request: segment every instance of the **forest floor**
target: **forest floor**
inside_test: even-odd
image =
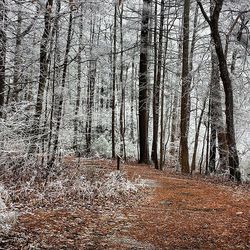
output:
[[[69,196],[67,200],[61,197],[55,197],[45,202],[37,202],[33,199],[21,199],[15,202],[19,205],[20,214],[17,222],[8,235],[0,237],[0,249],[86,249],[176,249],[250,249],[250,194],[249,185],[238,185],[195,176],[185,176],[168,171],[160,172],[149,166],[132,164],[122,164],[121,168],[131,181],[140,178],[140,183],[144,183],[144,188],[140,188],[138,194],[132,194],[116,201],[96,201],[89,204],[85,202],[79,203],[79,200]],[[114,161],[95,161],[81,162],[78,168],[68,158],[67,167],[71,173],[73,169],[90,168],[102,168],[102,175],[117,169]]]

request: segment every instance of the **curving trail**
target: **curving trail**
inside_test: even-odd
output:
[[[224,249],[250,249],[250,190],[245,190],[239,187],[224,186],[221,184],[216,184],[205,182],[201,179],[196,180],[159,172],[146,166],[137,166],[127,168],[130,175],[136,174],[140,174],[142,178],[146,179],[151,187],[150,194],[147,199],[140,206],[135,208],[127,213],[127,220],[131,223],[130,230],[117,234],[121,237],[133,239],[131,245],[135,239],[143,246],[129,249]]]
[[[190,178],[165,172],[156,171],[151,167],[133,164],[135,165],[122,165],[122,171],[126,172],[129,178],[141,177],[147,187],[145,197],[134,201],[129,201],[124,205],[115,207],[107,206],[94,206],[90,208],[81,205],[75,208],[65,207],[54,209],[52,203],[49,207],[36,209],[31,213],[21,215],[18,223],[13,233],[0,244],[0,249],[101,249],[157,249],[212,249],[234,249],[250,249],[250,192],[246,188],[209,182],[198,177]],[[90,166],[101,167],[109,171],[115,168],[115,163],[108,161],[91,161],[80,166]]]

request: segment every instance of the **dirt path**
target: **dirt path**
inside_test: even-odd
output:
[[[54,209],[41,208],[30,214],[21,215],[15,231],[10,238],[6,239],[5,243],[0,244],[0,249],[94,249],[175,249],[246,249],[250,249],[250,202],[249,191],[240,188],[224,186],[220,184],[214,184],[200,180],[194,180],[160,172],[146,166],[122,166],[124,172],[125,170],[130,178],[140,176],[147,187],[147,195],[134,206],[128,203],[126,207],[94,207],[90,209],[84,206],[73,209],[68,208]],[[92,165],[104,165],[108,168],[115,168],[113,163],[99,162]],[[13,244],[13,238],[17,243]]]
[[[131,224],[129,231],[119,233],[117,237],[136,240],[142,244],[142,247],[137,247],[133,249],[236,249],[250,249],[250,199],[249,192],[240,189],[189,179],[177,178],[173,176],[168,176],[145,166],[141,167],[136,166],[136,169],[132,167],[128,170],[130,174],[135,173],[140,174],[142,178],[146,179],[151,188],[150,194],[147,200],[140,206],[127,213],[127,219]]]

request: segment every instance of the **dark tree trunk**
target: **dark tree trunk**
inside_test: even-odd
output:
[[[125,93],[126,79],[124,83],[124,70],[123,53],[124,55],[123,48],[123,3],[121,3],[120,8],[120,47],[121,51],[120,58],[120,77],[121,95],[120,114],[120,147],[121,157],[122,155],[124,159],[126,162],[126,154],[125,135],[125,130],[126,132],[125,123],[125,118],[126,120],[125,113]],[[127,79],[127,66],[126,68],[126,77]]]
[[[44,17],[44,22],[45,26],[40,45],[40,70],[39,81],[37,97],[35,108],[34,120],[32,134],[33,138],[30,146],[29,153],[34,153],[36,150],[36,143],[38,139],[40,118],[42,114],[43,106],[44,93],[46,82],[48,71],[49,59],[48,51],[48,47],[51,30],[52,25],[51,20],[51,7],[53,4],[53,0],[48,0],[46,4],[46,11]]]
[[[190,4],[190,0],[185,0],[184,3],[184,12],[183,35],[183,50],[182,73],[182,89],[181,104],[181,108],[180,137],[181,135],[180,142],[180,157],[181,171],[184,173],[189,173],[189,161],[188,138],[188,128],[189,104],[188,106],[190,90],[189,69],[189,26]]]
[[[134,142],[135,135],[134,130],[134,102],[135,96],[134,98],[135,90],[135,60],[133,56],[132,62],[132,66],[131,83],[131,96],[130,100],[131,104],[130,109],[130,136],[132,141]]]
[[[52,154],[51,158],[48,163],[48,169],[50,170],[51,168],[54,164],[56,158],[56,154],[59,144],[59,134],[62,116],[63,105],[64,97],[64,90],[66,81],[66,77],[68,65],[68,59],[72,37],[71,38],[72,30],[72,22],[73,18],[72,13],[72,7],[70,11],[67,39],[63,64],[62,78],[61,87],[61,91],[58,102],[59,101],[56,114],[56,125],[55,138],[54,138]]]
[[[47,164],[50,160],[50,152],[52,144],[52,138],[54,133],[53,129],[54,121],[55,104],[56,94],[56,90],[59,86],[60,82],[60,61],[59,40],[59,22],[60,14],[61,4],[60,0],[56,0],[56,10],[54,24],[52,32],[52,38],[55,34],[55,42],[54,40],[55,45],[53,48],[54,49],[53,70],[52,80],[51,85],[51,107],[49,121],[49,133],[48,137],[47,160]],[[52,45],[51,44],[51,48],[52,50]]]
[[[211,19],[211,33],[215,43],[215,47],[219,62],[220,72],[221,78],[223,83],[225,94],[226,119],[227,129],[227,141],[229,153],[229,166],[230,174],[234,179],[234,177],[239,179],[237,172],[239,165],[238,153],[237,152],[235,135],[234,122],[234,107],[233,94],[232,83],[230,78],[228,69],[226,59],[224,55],[222,44],[218,27],[218,23],[220,12],[224,1],[218,1],[215,7],[213,15]]]
[[[141,41],[140,54],[139,77],[139,134],[140,152],[140,156],[139,163],[149,163],[148,140],[148,110],[147,106],[148,92],[148,56],[149,34],[149,20],[150,8],[151,0],[144,0],[143,3],[142,21],[141,30]]]
[[[114,31],[113,40],[113,63],[112,82],[112,132],[111,130],[112,136],[112,158],[115,159],[115,108],[116,102],[115,104],[116,82],[116,52],[117,34],[117,3],[115,3],[114,22],[114,26],[113,33]]]
[[[235,178],[236,180],[240,181],[241,178],[238,171],[239,165],[239,161],[236,144],[234,124],[234,105],[233,96],[232,81],[231,81],[225,55],[223,49],[218,25],[219,19],[224,0],[219,0],[214,2],[214,8],[211,17],[211,21],[205,11],[200,1],[198,1],[199,5],[204,16],[206,20],[209,24],[211,29],[211,35],[214,41],[217,55],[219,62],[220,74],[223,84],[225,95],[225,103],[226,111],[225,109],[226,119],[226,124],[227,128],[226,133],[227,141],[229,156],[228,158],[229,168],[231,178]]]
[[[89,75],[87,93],[87,111],[86,130],[86,150],[87,154],[90,154],[92,145],[92,121],[94,102],[95,83],[96,79],[96,60],[92,59],[91,60],[89,64]]]
[[[6,34],[4,29],[5,11],[5,2],[6,1],[2,0],[0,2],[0,118],[2,118],[3,114],[2,110],[3,108],[4,102],[4,98],[5,80],[5,67],[6,49]]]
[[[20,87],[21,82],[21,78],[20,80],[21,74],[20,70],[21,60],[20,50],[21,48],[21,28],[22,22],[21,5],[22,4],[18,3],[18,11],[16,35],[15,56],[14,54],[14,64],[13,83],[13,89],[12,100],[16,102],[18,99],[18,95],[21,90],[21,85]]]
[[[161,82],[162,62],[163,42],[163,35],[164,15],[164,1],[162,0],[161,3],[160,27],[159,38],[159,43],[158,60],[157,67],[158,65],[157,71],[156,82],[154,83],[153,96],[153,135],[152,152],[151,156],[154,163],[156,169],[159,169],[158,158],[158,151],[159,123],[159,109],[160,89]]]
[[[210,95],[211,111],[210,115],[211,123],[211,130],[210,147],[210,151],[209,166],[210,172],[215,172],[216,150],[216,137],[218,140],[219,166],[220,171],[226,170],[227,160],[227,144],[224,129],[223,123],[222,106],[221,101],[220,84],[219,65],[217,56],[214,48],[212,48],[211,56],[212,66],[211,78],[210,89]]]

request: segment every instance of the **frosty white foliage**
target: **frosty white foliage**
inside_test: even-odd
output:
[[[9,211],[5,203],[8,198],[8,193],[1,184],[0,187],[0,233],[7,233],[15,223],[17,219],[17,213],[12,211]]]
[[[127,179],[125,173],[119,171],[115,171],[105,174],[97,169],[91,167],[86,169],[86,172],[80,176],[76,176],[72,178],[68,178],[58,177],[58,179],[53,180],[49,181],[43,190],[37,190],[34,186],[33,190],[31,186],[28,190],[23,188],[22,192],[18,195],[22,195],[22,199],[28,200],[30,196],[36,197],[36,203],[39,204],[49,202],[52,200],[54,201],[59,198],[60,202],[75,199],[78,204],[80,199],[83,204],[91,204],[96,201],[103,205],[106,202],[118,203],[123,200],[131,197],[135,195],[139,194],[139,190],[143,187],[139,178],[134,181],[133,182]]]
[[[242,180],[244,182],[246,182],[250,181],[250,171],[249,162],[246,161],[242,163],[241,164],[240,168]]]
[[[250,9],[250,5],[249,1],[240,1],[233,0],[229,1],[226,1],[225,4],[225,8],[230,8],[232,10],[242,12],[249,11]]]
[[[138,192],[138,188],[136,185],[136,183],[132,183],[132,182],[126,179],[125,174],[119,171],[114,171],[104,176],[106,177],[102,180],[97,179],[89,180],[84,176],[79,177],[79,178],[75,183],[73,188],[75,189],[78,194],[79,195],[84,199],[92,200],[94,198],[119,198],[119,196],[126,196],[132,193],[134,193]]]
[[[111,155],[111,143],[106,139],[104,135],[102,135],[94,141],[92,147],[94,152],[106,157],[110,157]]]
[[[107,197],[116,197],[122,194],[128,195],[130,192],[135,193],[138,191],[138,187],[133,183],[126,179],[124,173],[123,173],[119,171],[115,171],[108,174],[106,182],[104,182],[102,187],[100,191],[101,195],[103,195]]]
[[[30,138],[31,124],[30,120],[31,114],[30,109],[31,103],[27,102],[16,104],[15,103],[5,107],[4,112],[8,115],[8,119],[0,119],[0,141],[1,145],[0,152],[0,164],[1,170],[7,174],[7,172],[22,168],[34,166],[35,162],[35,158],[27,157],[28,151]]]

